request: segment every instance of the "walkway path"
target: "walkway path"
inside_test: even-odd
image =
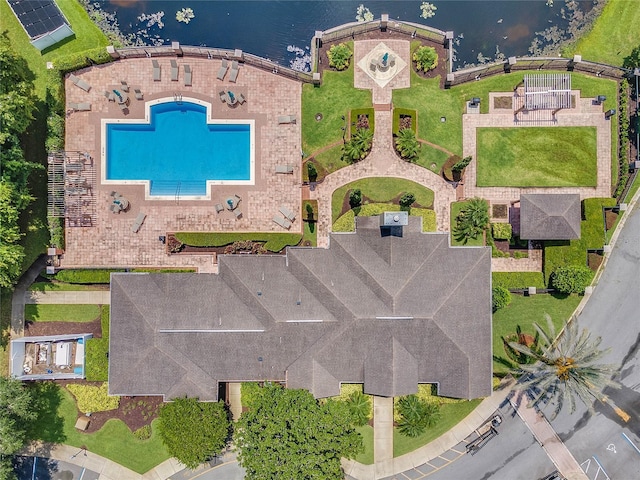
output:
[[[567,480],[588,480],[587,475],[583,471],[580,466],[571,453],[560,439],[557,434],[542,413],[533,408],[527,407],[527,398],[524,392],[520,391],[517,394],[510,398],[510,402],[520,417],[531,431],[538,442],[542,447],[557,469]]]
[[[24,294],[24,303],[29,304],[110,304],[110,290],[93,290],[91,291],[26,291]]]
[[[25,306],[25,293],[29,287],[46,267],[46,257],[42,254],[21,277],[15,287],[12,297],[11,324],[11,339],[24,336]]]

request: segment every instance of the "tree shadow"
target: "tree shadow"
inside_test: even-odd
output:
[[[27,429],[27,438],[31,440],[40,440],[44,442],[59,443],[63,443],[66,439],[64,432],[64,419],[58,412],[60,406],[62,402],[62,395],[60,391],[60,387],[55,383],[51,382],[38,382],[28,386],[32,391],[34,401],[33,408],[37,415],[36,419],[30,423]]]

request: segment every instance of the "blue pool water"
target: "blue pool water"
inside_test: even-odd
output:
[[[150,194],[156,196],[188,196],[207,195],[206,181],[250,181],[250,124],[207,124],[206,107],[188,102],[168,102],[151,106],[150,124],[132,123],[127,124],[109,123],[106,128],[106,180],[150,180]]]

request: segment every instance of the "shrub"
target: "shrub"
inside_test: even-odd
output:
[[[415,195],[412,193],[408,192],[404,194],[403,194],[399,201],[400,206],[406,208],[410,207],[415,201]]]
[[[541,272],[492,272],[492,280],[493,286],[500,286],[509,289],[520,289],[527,288],[530,286],[534,286],[540,289],[545,288],[544,277]]]
[[[99,386],[72,384],[67,385],[67,389],[73,394],[76,399],[77,405],[79,410],[84,413],[105,411],[117,409],[119,405],[120,398],[116,396],[108,396],[108,383],[104,382]]]
[[[511,240],[512,236],[512,225],[508,223],[493,223],[492,228],[493,238],[500,240]]]
[[[348,45],[344,43],[335,45],[335,44],[331,46],[328,52],[329,64],[330,66],[335,68],[340,71],[346,69],[349,65],[349,61],[352,55],[352,52]]]
[[[357,129],[355,133],[352,135],[350,140],[343,145],[343,155],[345,159],[351,162],[356,162],[365,158],[372,146],[373,136],[373,131],[369,129]]]
[[[351,207],[351,208],[355,208],[361,205],[362,203],[362,193],[360,189],[354,189],[356,190],[352,190],[349,194],[349,203]]]
[[[64,130],[65,120],[63,116],[54,112],[49,115],[47,119],[47,137],[45,141],[45,147],[47,152],[52,152],[62,150],[64,149]]]
[[[186,245],[204,247],[217,247],[231,245],[235,242],[245,241],[258,242],[264,242],[263,248],[271,252],[279,252],[287,246],[297,245],[302,238],[302,234],[284,232],[280,233],[248,232],[177,232],[175,235],[178,240]]]
[[[317,180],[318,174],[316,167],[314,163],[310,161],[306,162],[307,167],[307,171],[309,179],[309,181],[314,182]]]
[[[354,391],[348,398],[346,402],[354,425],[357,426],[362,426],[368,423],[370,419],[371,403],[369,396],[365,395],[359,391]]]
[[[48,222],[50,234],[50,245],[55,247],[64,249],[65,244],[64,229],[62,219],[58,217],[48,217]]]
[[[397,135],[401,129],[401,117],[411,117],[411,129],[417,134],[417,110],[397,107],[396,109],[394,106],[393,112],[392,131],[393,135]]]
[[[509,305],[511,302],[511,293],[506,288],[499,286],[494,286],[492,289],[492,302],[493,312],[494,312]]]
[[[91,65],[92,63],[97,64],[104,64],[112,61],[114,59],[108,54],[105,47],[97,47],[97,48],[86,50],[61,57],[54,60],[54,67],[62,73],[72,72]]]
[[[139,440],[146,440],[150,438],[152,433],[152,430],[151,425],[144,425],[144,426],[138,429],[133,432],[134,437]]]
[[[567,294],[574,293],[582,293],[586,287],[590,284],[593,274],[593,272],[586,266],[567,266],[557,268],[551,275],[551,286],[561,293]]]
[[[477,238],[485,229],[489,222],[488,208],[488,204],[486,200],[479,198],[473,198],[467,202],[458,215],[456,219],[455,231],[454,232],[456,240],[466,243],[471,238]]]
[[[419,436],[428,428],[436,424],[440,416],[439,405],[435,403],[428,403],[414,395],[409,395],[400,399],[398,403],[398,412],[400,416],[398,423],[399,430],[401,434],[414,438]]]
[[[472,156],[466,156],[461,160],[454,164],[450,169],[454,172],[462,172],[462,170],[468,166],[472,160]]]
[[[438,63],[438,56],[436,52],[435,48],[431,47],[421,46],[414,52],[412,58],[416,62],[416,66],[417,70],[426,72],[433,69],[437,67]]]

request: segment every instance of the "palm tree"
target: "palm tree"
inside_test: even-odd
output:
[[[363,128],[356,130],[349,141],[344,144],[343,149],[344,155],[350,162],[356,162],[366,157],[372,146],[373,134],[372,130]]]
[[[371,401],[368,396],[359,391],[355,391],[347,398],[346,402],[350,413],[352,417],[352,422],[357,426],[363,426],[369,421],[371,413]]]
[[[574,413],[576,406],[576,397],[591,409],[593,400],[608,401],[602,392],[606,386],[620,387],[611,377],[616,371],[616,366],[597,363],[597,361],[610,350],[600,350],[601,336],[591,340],[591,334],[585,329],[579,331],[576,319],[568,322],[558,337],[550,317],[546,314],[548,332],[535,323],[534,326],[541,338],[538,348],[534,349],[517,342],[509,342],[510,347],[536,362],[531,364],[520,364],[518,372],[524,374],[517,388],[522,389],[530,389],[535,395],[529,406],[535,406],[555,399],[555,407],[551,419],[555,418],[567,402],[570,408],[570,413]],[[615,409],[620,416],[625,413]]]
[[[398,425],[400,432],[404,435],[414,438],[422,434],[426,429],[435,425],[440,417],[439,405],[435,403],[427,402],[419,398],[416,394],[401,397],[398,403],[398,411],[400,418]]]
[[[471,238],[475,238],[482,233],[489,223],[488,204],[486,200],[479,198],[473,198],[467,202],[456,218],[456,224],[454,232],[456,239],[465,243]]]
[[[396,142],[396,149],[404,159],[411,161],[417,157],[420,150],[420,144],[416,138],[415,134],[411,128],[404,128],[397,133],[395,144]]]

